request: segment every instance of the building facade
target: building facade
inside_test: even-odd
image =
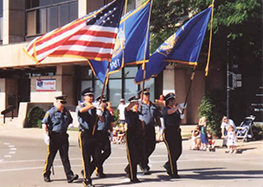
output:
[[[108,3],[111,0],[18,0],[0,0],[0,39],[1,43],[0,50],[0,112],[11,106],[16,106],[15,116],[18,116],[19,106],[23,103],[52,103],[56,95],[65,94],[68,96],[67,105],[75,107],[82,98],[80,94],[83,89],[91,86],[95,88],[95,95],[100,95],[103,86],[97,78],[92,74],[92,71],[87,62],[82,59],[68,58],[57,58],[49,57],[39,64],[27,56],[23,49],[31,40],[54,29],[85,15],[90,12],[95,10]],[[178,102],[184,102],[190,81],[191,73],[191,69],[179,69],[174,66],[167,66],[165,70],[157,77],[146,82],[146,87],[150,88],[152,102],[158,98],[160,94],[165,94],[169,92],[176,92]],[[111,74],[108,83],[104,92],[106,93],[115,108],[119,103],[119,99],[123,98],[127,101],[129,97],[137,93],[141,89],[141,85],[136,85],[133,81],[139,66],[127,66],[117,73]],[[204,94],[205,88],[205,79],[203,71],[197,71],[188,101],[188,108],[186,111],[186,117],[183,122],[190,124],[198,122],[198,107]],[[128,10],[136,8],[142,4],[143,0],[136,0],[128,5]]]

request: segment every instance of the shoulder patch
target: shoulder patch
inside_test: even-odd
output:
[[[46,112],[45,116],[43,117],[46,118],[49,116],[49,112]]]

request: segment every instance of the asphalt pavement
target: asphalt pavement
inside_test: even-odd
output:
[[[100,179],[93,175],[93,182],[97,187],[102,186],[147,186],[151,187],[160,186],[213,186],[217,187],[232,186],[243,187],[248,186],[259,187],[263,186],[263,141],[258,141],[244,142],[238,141],[239,154],[229,154],[225,153],[226,148],[221,148],[222,140],[216,140],[216,152],[202,151],[193,151],[189,149],[191,145],[191,140],[183,139],[183,154],[179,159],[178,164],[180,179],[170,179],[164,170],[163,165],[167,159],[167,151],[163,142],[157,143],[156,149],[150,159],[151,175],[143,175],[138,167],[138,178],[142,181],[137,184],[131,184],[124,174],[123,168],[127,165],[126,149],[125,144],[112,144],[112,154],[109,159],[105,162],[104,169],[108,177],[104,179]],[[32,187],[35,186],[83,186],[80,179],[70,184],[67,183],[59,155],[57,155],[54,163],[55,169],[55,175],[51,175],[52,183],[44,183],[42,175],[45,159],[47,152],[47,147],[43,140],[43,133],[41,129],[27,128],[29,129],[19,129],[11,125],[0,125],[0,186],[28,186]],[[78,135],[78,131],[68,131],[70,138],[70,152],[69,152],[72,169],[75,173],[79,174],[82,167],[79,147],[77,139]],[[182,125],[182,133],[186,129]]]

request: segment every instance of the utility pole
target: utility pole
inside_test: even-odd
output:
[[[227,89],[227,93],[226,108],[226,113],[228,120],[229,118],[229,101],[230,87],[229,80],[230,76],[229,65],[229,57],[230,59],[229,55],[230,41],[227,41],[227,87],[226,91]]]

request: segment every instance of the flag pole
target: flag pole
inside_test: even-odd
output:
[[[100,105],[102,101],[103,94],[105,89],[105,85],[106,86],[108,82],[109,76],[110,60],[108,63],[106,72],[103,85],[100,97],[99,104]],[[95,123],[93,127],[92,135],[96,134],[95,133],[95,132],[97,125],[98,117],[96,114],[96,118]],[[127,4],[128,0],[125,0],[124,15],[127,13]],[[124,60],[124,42],[123,40],[123,44],[122,46],[123,50],[122,51],[123,55],[122,60]],[[125,21],[124,23],[124,27],[123,25],[124,31],[125,34]]]
[[[146,68],[146,61],[145,63],[146,58],[146,54],[148,42],[147,43],[148,39],[148,37],[145,44],[144,58],[142,67],[143,71],[143,77],[142,90],[144,90],[145,86]],[[147,34],[149,33],[150,25],[151,14],[152,8],[153,0],[151,0],[151,2],[149,14],[147,29]]]
[[[212,6],[211,16],[210,29],[209,47],[208,52],[207,64],[205,70],[205,76],[209,75],[208,74],[210,59],[211,48],[212,38],[212,33],[213,19],[214,2],[214,0],[213,1],[211,6]]]
[[[193,72],[192,73],[190,82],[187,93],[184,104],[184,107],[182,111],[182,114],[184,114],[185,108],[187,104],[188,99],[190,92],[190,90],[192,85],[193,79],[194,81],[195,72],[197,65],[195,65],[193,69]]]
[[[210,57],[211,48],[212,36],[212,30],[213,16],[214,0],[212,1],[212,5],[209,6],[212,6],[211,19],[211,26],[210,33],[209,46],[208,55],[207,64],[205,70],[206,74],[205,72],[205,76],[209,75],[208,74],[209,61]],[[188,99],[190,92],[190,91],[192,84],[195,74],[195,72],[197,65],[195,65],[193,69],[192,75],[191,76],[191,80],[188,88],[187,95],[185,99],[184,105],[184,109],[182,110],[182,114],[184,114],[185,108],[187,104]]]

